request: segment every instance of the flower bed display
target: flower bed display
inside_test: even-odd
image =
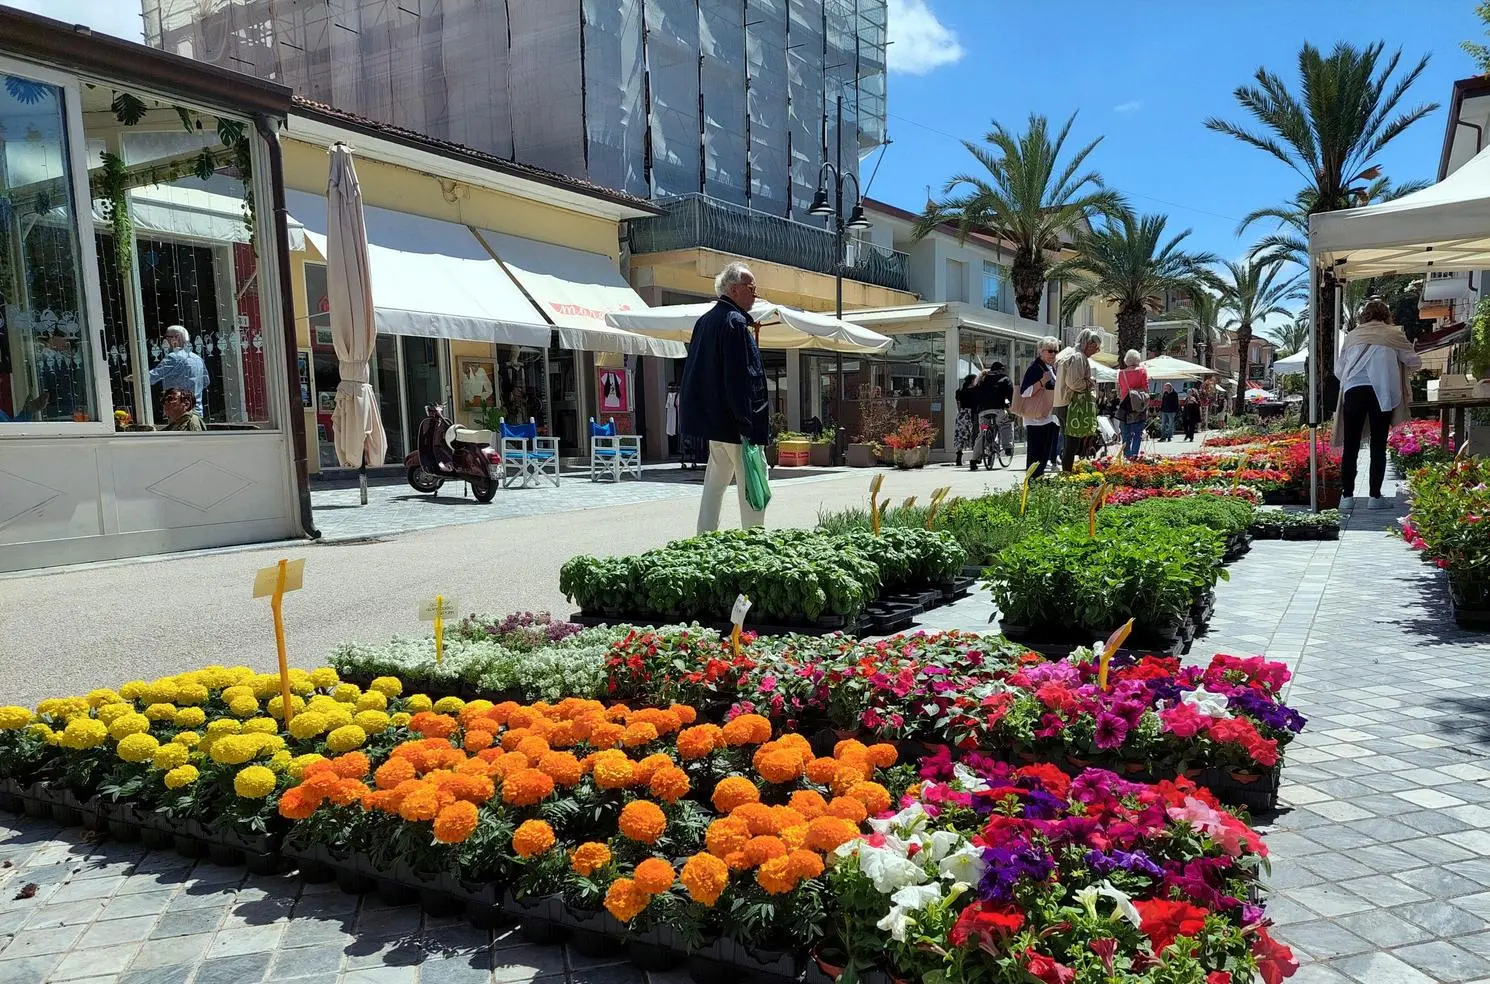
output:
[[[1324,510],[1319,513],[1289,512],[1277,509],[1259,510],[1252,521],[1250,528],[1252,535],[1260,539],[1312,540],[1338,540],[1340,531],[1340,513],[1336,510]]]
[[[655,624],[697,619],[706,623],[726,623],[737,595],[744,594],[752,600],[751,621],[755,626],[813,628],[854,628],[861,613],[883,593],[933,589],[954,583],[967,556],[950,536],[922,529],[896,528],[884,530],[881,536],[753,529],[705,533],[635,557],[574,557],[561,568],[560,589],[590,617],[602,616]]]
[[[828,876],[837,902],[834,946],[858,976],[883,965],[894,979],[998,984],[1162,981],[1228,984],[1260,979],[1275,984],[1295,972],[1298,965],[1288,947],[1274,940],[1256,896],[1268,852],[1259,835],[1220,808],[1211,796],[1183,779],[1151,787],[1126,781],[1095,768],[1072,776],[1046,765],[1017,768],[976,755],[956,764],[946,757],[923,762],[921,782],[891,816],[869,820],[875,834],[839,846]]]
[[[1490,462],[1482,458],[1467,458],[1424,466],[1411,474],[1411,510],[1402,524],[1402,537],[1428,561],[1445,570],[1456,621],[1466,627],[1490,630]]]
[[[1437,420],[1415,419],[1392,428],[1388,436],[1387,447],[1390,458],[1398,473],[1404,477],[1414,470],[1428,464],[1448,462],[1453,456],[1453,449],[1443,445],[1441,426]]]

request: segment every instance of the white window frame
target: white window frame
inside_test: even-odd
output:
[[[108,368],[101,344],[103,318],[92,212],[92,200],[88,183],[87,152],[82,119],[81,82],[77,75],[62,72],[28,61],[0,56],[0,74],[14,75],[59,87],[64,95],[63,118],[73,190],[73,224],[78,243],[83,293],[83,326],[92,360],[93,421],[44,421],[12,422],[0,425],[0,441],[10,438],[48,437],[95,437],[115,434],[112,400],[108,385]]]

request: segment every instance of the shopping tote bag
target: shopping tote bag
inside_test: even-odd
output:
[[[743,468],[747,499],[753,509],[764,511],[770,503],[771,493],[768,482],[768,468],[762,449],[747,440],[742,446]]]

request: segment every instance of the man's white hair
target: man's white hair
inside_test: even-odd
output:
[[[1059,352],[1062,346],[1060,339],[1054,336],[1047,335],[1039,342],[1039,349],[1042,351],[1048,351]]]
[[[1073,347],[1079,350],[1093,344],[1101,345],[1101,334],[1099,329],[1093,328],[1085,328],[1079,332],[1074,343]]]
[[[1140,353],[1136,350],[1130,349],[1125,355],[1124,361],[1126,366],[1131,367],[1135,367],[1140,365],[1142,361]]]
[[[727,289],[742,282],[746,275],[753,275],[745,263],[737,261],[726,265],[716,277],[714,284],[716,295],[724,295]]]
[[[191,344],[189,332],[184,326],[178,325],[171,325],[165,329],[164,335],[169,338],[174,338],[178,340],[183,348],[190,348]]]

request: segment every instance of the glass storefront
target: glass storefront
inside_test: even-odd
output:
[[[940,434],[943,422],[946,347],[945,332],[893,334],[891,347],[883,353],[846,355],[841,359],[843,398],[840,410],[838,361],[832,354],[802,354],[802,420],[816,418],[826,426],[841,425],[847,430],[850,441],[861,434],[861,402],[866,399],[894,399],[897,414],[929,418]]]

